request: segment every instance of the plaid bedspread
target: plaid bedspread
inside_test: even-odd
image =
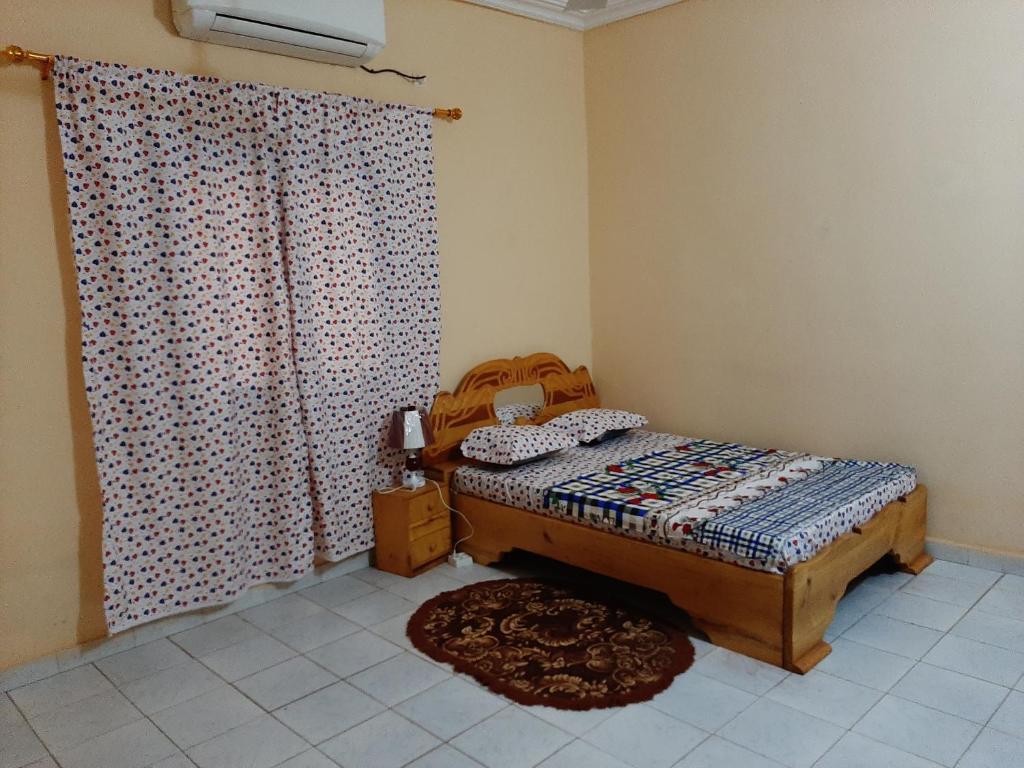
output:
[[[545,493],[544,508],[590,522],[646,534],[673,531],[682,527],[687,534],[693,523],[707,519],[820,469],[826,460],[802,454],[703,440],[683,440],[671,450],[654,452],[640,457],[607,466],[603,472],[590,473],[548,488]],[[671,509],[672,515],[662,514]]]
[[[549,487],[544,494],[545,511],[592,525],[676,546],[691,541],[700,555],[719,557],[725,552],[735,562],[765,570],[781,571],[811,556],[840,535],[867,520],[889,502],[912,491],[917,484],[914,468],[898,464],[835,459],[700,440],[685,440],[671,450],[655,451]]]
[[[916,471],[911,467],[900,464],[845,460],[836,460],[803,481],[790,485],[707,520],[693,530],[692,536],[698,542],[713,549],[729,551],[742,558],[770,562],[779,567],[805,560],[843,533],[864,522],[891,501],[912,491],[916,486]]]

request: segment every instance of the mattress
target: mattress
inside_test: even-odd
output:
[[[517,467],[460,466],[455,474],[454,487],[457,492],[764,571],[780,573],[815,554],[844,533],[867,521],[887,504],[916,487],[915,469],[899,464],[836,459],[637,430],[593,446],[577,446],[558,455]]]

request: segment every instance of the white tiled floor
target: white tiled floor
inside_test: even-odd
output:
[[[843,600],[828,634],[834,652],[807,676],[796,676],[696,640],[697,659],[692,668],[651,701],[618,709],[577,712],[515,705],[414,651],[403,633],[409,613],[425,599],[463,583],[534,572],[550,573],[557,565],[529,559],[503,568],[437,569],[412,581],[369,569],[338,578],[0,694],[0,768],[481,768],[769,768],[778,766],[828,768],[1007,768],[1024,765],[1024,578],[938,561],[920,577],[879,573],[859,582]]]

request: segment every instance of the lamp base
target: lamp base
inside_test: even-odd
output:
[[[416,470],[404,469],[402,473],[402,484],[406,489],[414,490],[422,487],[425,483],[425,478],[423,470]]]

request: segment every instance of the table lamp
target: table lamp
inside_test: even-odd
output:
[[[406,452],[406,456],[402,476],[402,483],[406,488],[415,489],[424,485],[425,481],[421,454],[424,447],[432,442],[433,436],[428,417],[423,409],[410,405],[397,410],[393,414],[389,442],[390,447]]]

